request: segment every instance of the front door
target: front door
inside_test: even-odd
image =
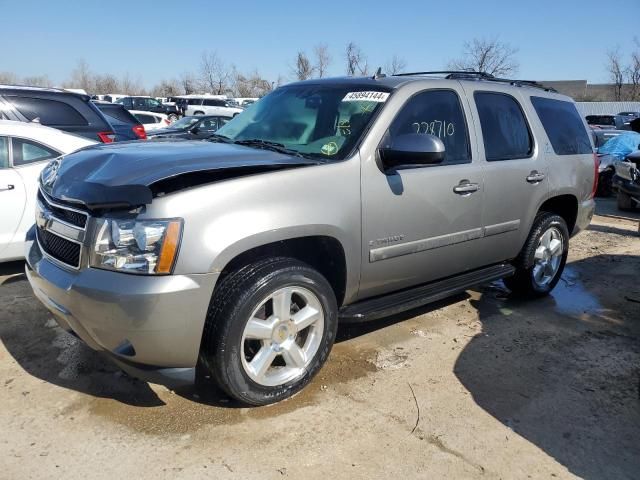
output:
[[[446,148],[445,160],[439,165],[400,169],[394,172],[382,172],[378,161],[372,161],[371,155],[362,159],[362,221],[363,251],[360,299],[427,282],[481,266],[482,261],[476,250],[476,245],[482,234],[481,218],[483,201],[483,185],[482,170],[472,152],[476,150],[476,136],[468,121],[468,105],[460,88],[452,88],[422,90],[413,95],[399,110],[382,139],[380,146],[391,144],[394,136],[410,133],[432,134],[441,138]]]
[[[21,176],[11,167],[9,152],[9,139],[6,137],[0,137],[0,259],[8,255],[8,250],[11,245],[23,217],[26,196],[25,189]]]

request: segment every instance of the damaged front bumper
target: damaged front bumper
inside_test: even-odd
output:
[[[197,362],[206,313],[218,274],[207,274],[152,276],[134,275],[91,268],[76,270],[67,269],[49,260],[41,251],[32,229],[27,236],[26,251],[26,274],[36,296],[52,313],[62,328],[75,334],[91,348],[108,354],[126,371],[145,380],[167,384],[193,381],[193,370]]]

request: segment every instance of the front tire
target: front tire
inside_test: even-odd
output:
[[[201,363],[220,387],[230,396],[246,404],[258,406],[274,403],[290,397],[306,386],[326,361],[334,343],[337,327],[337,306],[334,292],[325,278],[310,266],[293,259],[280,257],[260,261],[246,266],[224,278],[213,296],[206,320],[200,355]]]
[[[179,118],[180,117],[176,114],[169,114],[167,118],[172,123],[178,120]]]
[[[544,296],[549,294],[560,280],[568,256],[569,234],[565,220],[558,215],[547,212],[540,212],[536,217],[530,233],[521,252],[514,262],[516,269],[514,276],[505,279],[505,285],[517,295],[531,298]]]

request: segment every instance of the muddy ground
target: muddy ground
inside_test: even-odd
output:
[[[621,479],[640,478],[640,241],[637,215],[620,215],[613,200],[601,201],[591,228],[572,240],[569,265],[552,297],[530,303],[509,299],[500,283],[486,286],[418,311],[362,327],[343,327],[327,365],[305,392],[279,405],[252,409],[240,408],[218,393],[199,395],[192,389],[175,392],[126,377],[103,358],[60,330],[32,294],[18,262],[0,267],[0,478],[190,478],[554,478]]]

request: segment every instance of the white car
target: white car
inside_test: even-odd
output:
[[[145,111],[130,110],[129,112],[142,124],[146,132],[152,131],[157,129],[164,128],[171,124],[171,122],[168,118],[168,116],[164,114]]]
[[[97,143],[91,140],[38,124],[4,120],[0,121],[0,262],[19,259],[24,257],[23,246],[26,233],[34,222],[39,174],[44,167],[52,159],[79,149]]]
[[[188,106],[185,113],[185,116],[199,115],[214,115],[219,116],[232,117],[240,113],[242,113],[243,109],[236,107],[230,106],[228,98],[226,96],[212,95],[205,95],[201,96],[193,95],[179,97],[182,98],[187,98]]]

